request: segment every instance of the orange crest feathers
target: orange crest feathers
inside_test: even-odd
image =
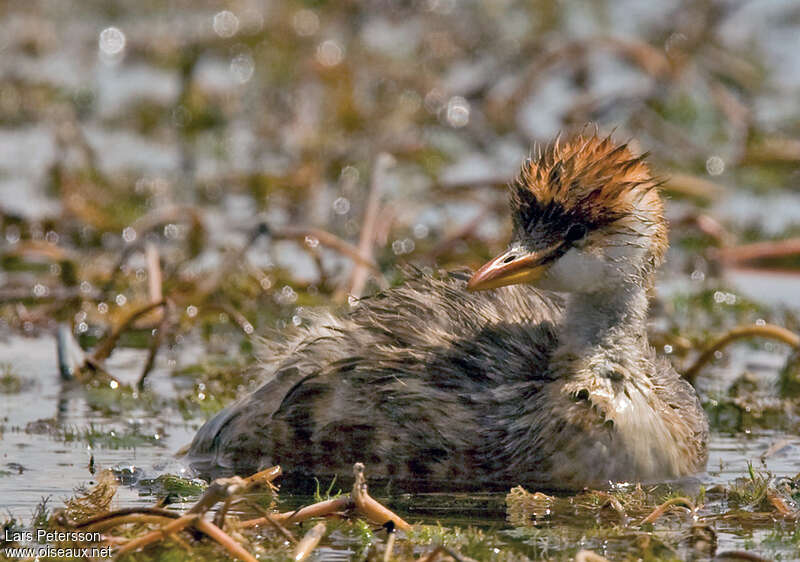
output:
[[[515,230],[518,236],[544,230],[564,233],[570,224],[581,223],[590,230],[614,223],[622,227],[633,226],[632,220],[651,226],[652,251],[656,262],[660,261],[666,246],[666,225],[663,218],[663,204],[657,190],[659,183],[651,174],[643,155],[635,156],[626,144],[616,144],[610,137],[586,136],[581,134],[564,141],[557,140],[524,163],[518,177],[512,184],[511,200]]]
[[[650,192],[659,184],[652,176],[643,156],[634,156],[626,144],[615,144],[610,138],[586,137],[579,135],[565,142],[555,141],[534,159],[527,160],[516,182],[518,188],[527,188],[542,206],[557,204],[568,212],[572,211],[585,216],[589,223],[607,222],[617,214],[629,212]]]

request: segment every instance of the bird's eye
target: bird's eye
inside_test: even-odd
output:
[[[570,242],[574,242],[579,240],[583,238],[587,233],[587,229],[585,225],[580,223],[575,223],[570,226],[567,231],[565,235],[566,240]]]

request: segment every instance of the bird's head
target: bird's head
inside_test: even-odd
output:
[[[667,246],[667,229],[657,185],[642,157],[634,155],[627,145],[614,143],[611,139],[579,135],[565,142],[557,141],[524,163],[518,177],[511,185],[511,207],[513,218],[513,238],[507,250],[480,268],[469,281],[468,288],[474,291],[524,283],[551,290],[578,293],[596,293],[632,283],[645,286],[662,260]]]

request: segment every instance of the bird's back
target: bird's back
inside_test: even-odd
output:
[[[502,452],[494,449],[507,421],[526,394],[535,394],[547,380],[549,355],[557,344],[556,327],[564,307],[560,296],[523,286],[476,294],[465,291],[467,274],[457,273],[434,277],[415,271],[403,285],[361,300],[348,314],[337,317],[324,313],[284,342],[264,341],[261,352],[265,382],[253,393],[219,413],[198,432],[188,453],[193,464],[203,474],[246,473],[271,464],[281,464],[285,470],[307,474],[348,474],[354,461],[367,462],[372,475],[403,481],[463,481],[482,474],[490,477],[502,465]]]

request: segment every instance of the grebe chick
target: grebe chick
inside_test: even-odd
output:
[[[296,475],[348,475],[354,461],[366,462],[372,477],[386,478],[409,489],[445,483],[450,487],[529,485],[561,490],[606,485],[612,481],[664,481],[703,471],[707,458],[708,423],[693,388],[656,354],[647,339],[648,290],[667,247],[667,229],[657,185],[643,159],[609,138],[577,136],[566,142],[557,142],[526,162],[510,189],[514,236],[508,250],[479,269],[472,277],[454,274],[440,278],[416,272],[406,284],[360,300],[345,316],[322,315],[284,342],[263,344],[263,386],[217,414],[198,431],[188,453],[193,465],[201,474],[248,473],[275,463]]]

